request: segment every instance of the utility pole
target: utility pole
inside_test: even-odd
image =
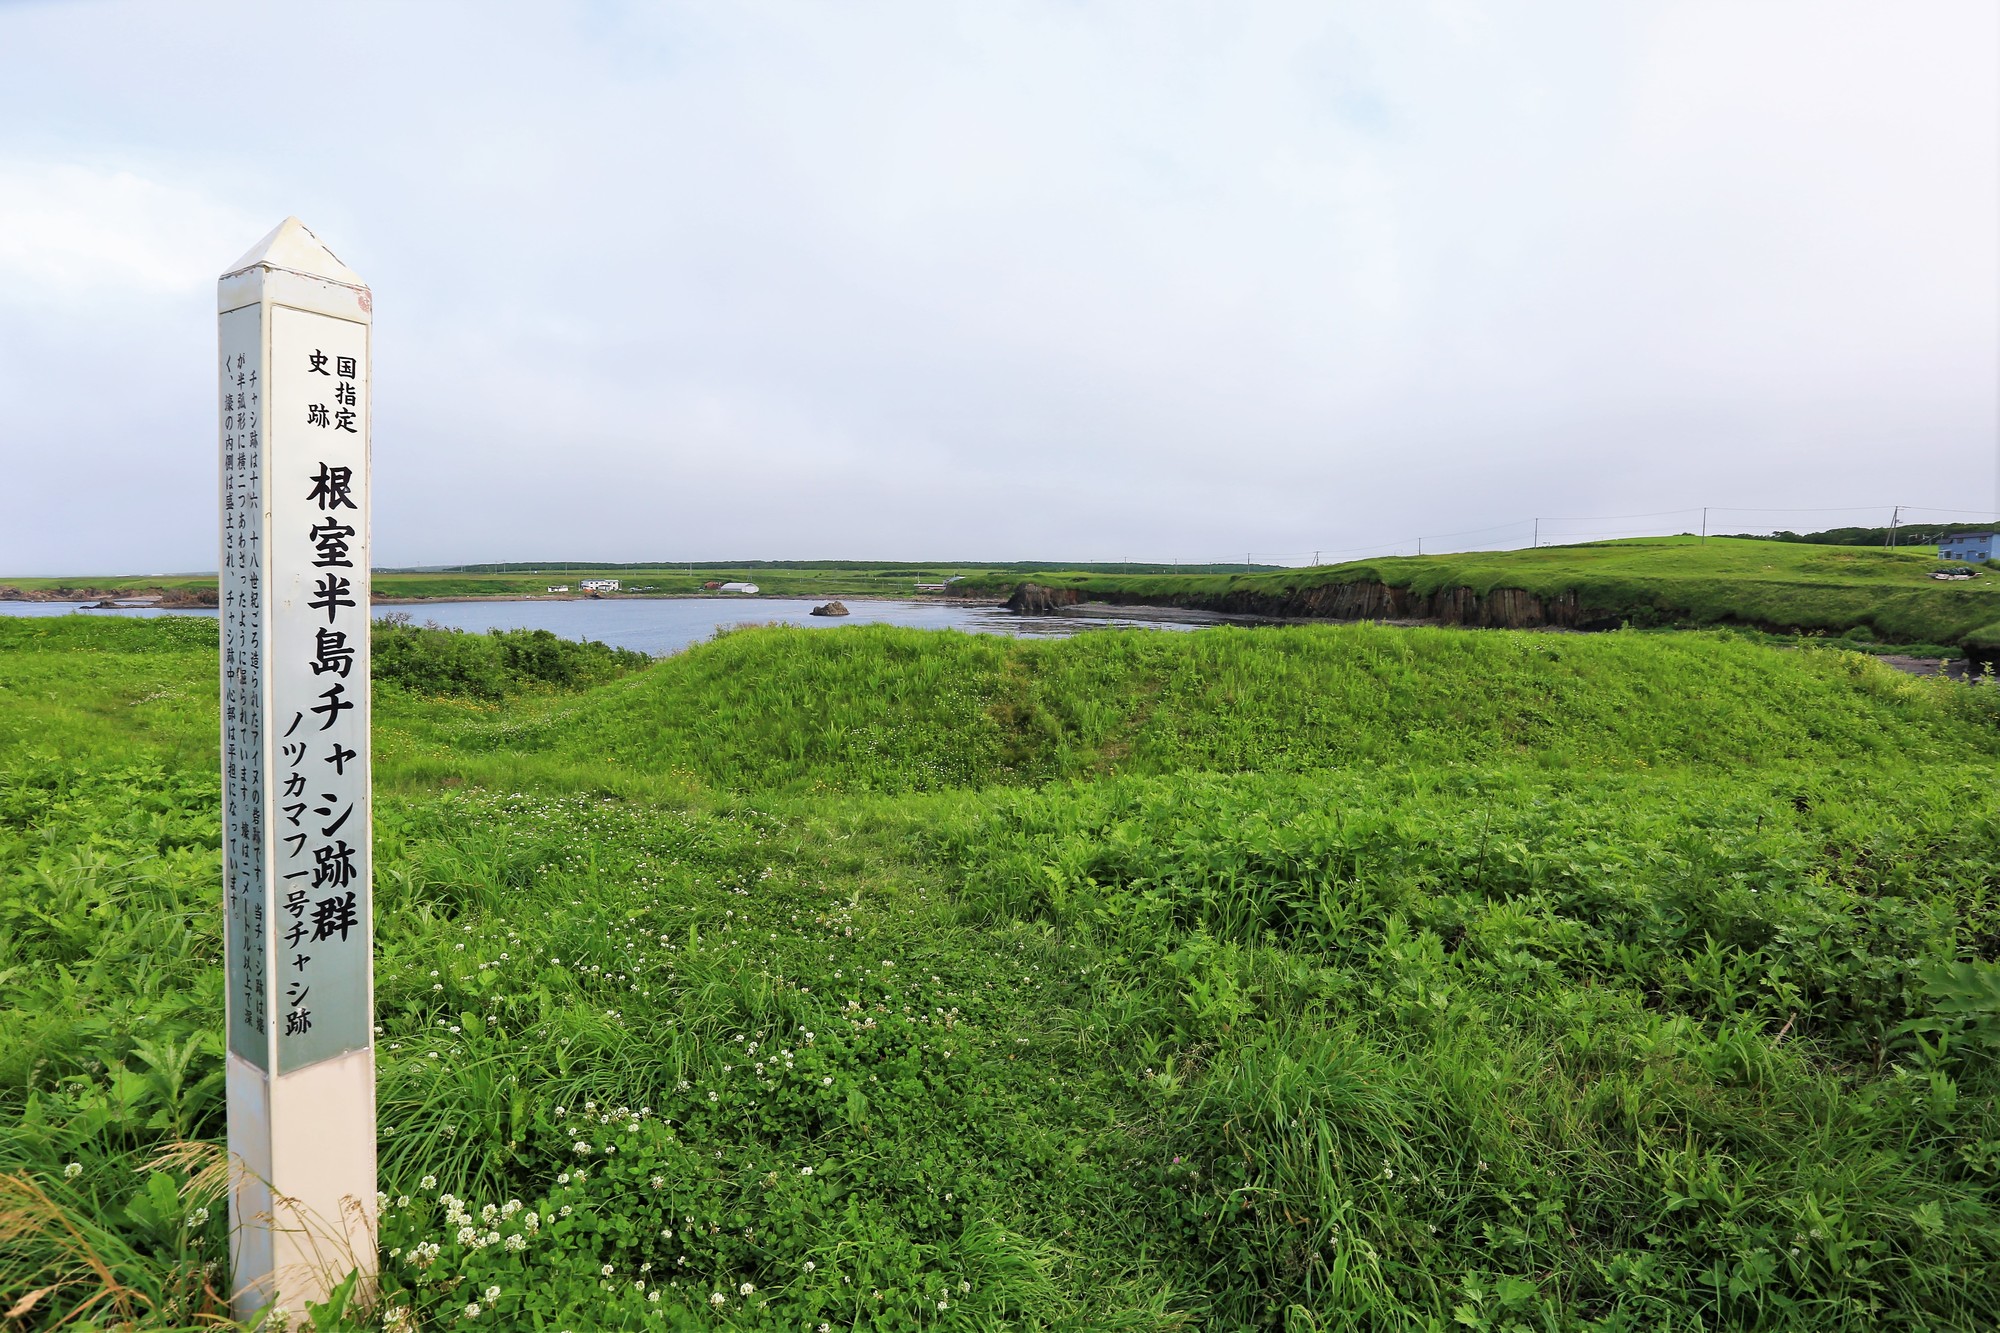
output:
[[[1708,507],[1704,507],[1702,513],[1701,544],[1705,544],[1706,541],[1708,520]]]
[[[1417,540],[1417,553],[1420,558],[1423,554],[1422,545],[1422,539],[1420,536]]]
[[[1533,546],[1538,549],[1539,545],[1539,518],[1534,519],[1534,531]]]
[[[1887,546],[1891,549],[1896,548],[1897,529],[1899,525],[1900,509],[1899,505],[1892,510],[1892,518],[1887,539]]]

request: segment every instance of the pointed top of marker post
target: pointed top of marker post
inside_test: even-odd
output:
[[[359,288],[368,287],[364,280],[341,262],[319,238],[296,217],[288,217],[225,271],[224,277],[258,266],[284,270]]]

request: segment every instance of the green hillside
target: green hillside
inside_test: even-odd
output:
[[[1618,771],[1672,765],[1775,767],[1881,757],[1953,762],[2000,758],[2000,742],[1984,724],[1986,694],[1938,689],[1856,654],[1827,650],[1784,652],[1711,635],[1546,635],[1362,626],[1111,632],[1040,641],[862,626],[812,632],[773,628],[737,630],[534,720],[500,707],[482,715],[393,695],[382,706],[416,737],[437,733],[438,749],[406,762],[444,774],[491,761],[499,783],[522,752],[573,765],[595,785],[676,775],[698,786],[739,792],[932,790],[1130,773],[1312,771],[1356,765],[1472,766],[1521,763]]]
[[[1376,559],[1316,568],[1217,576],[1125,576],[1054,572],[1036,581],[1078,590],[1092,598],[1285,613],[1286,604],[1313,590],[1371,582],[1426,597],[1460,587],[1484,599],[1499,590],[1517,589],[1548,601],[1573,597],[1591,627],[1607,624],[1707,626],[1737,625],[1797,632],[1839,634],[1861,626],[1885,642],[1958,645],[2000,620],[2000,572],[1985,570],[1968,583],[1945,583],[1929,578],[1938,565],[1934,551],[1806,544],[1737,538],[1667,537],[1522,550]],[[1007,579],[987,577],[976,582],[983,591],[1002,593],[1014,585]]]
[[[1904,676],[1838,648],[1778,649],[1719,634],[1577,636],[1361,626],[1101,633],[1036,643],[866,627],[744,630],[650,666],[602,649],[400,628],[376,689],[377,1002],[384,1305],[321,1319],[320,1328],[1067,1330],[1959,1330],[2000,1324],[2000,690]],[[229,1220],[215,1187],[223,1127],[214,622],[0,619],[0,1296],[20,1327],[218,1328]]]

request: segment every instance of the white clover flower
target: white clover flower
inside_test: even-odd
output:
[[[501,1290],[496,1284],[485,1289],[484,1298],[488,1303],[497,1301],[501,1294]]]
[[[715,1307],[720,1307],[726,1304],[726,1297],[720,1292],[714,1292],[709,1299],[709,1303]]]
[[[746,1281],[738,1287],[739,1294],[746,1297],[754,1293],[756,1289],[753,1284]]]
[[[648,1293],[647,1298],[649,1302],[657,1303],[660,1300],[661,1294],[657,1288]]]
[[[464,1310],[464,1317],[468,1319],[476,1319],[481,1313],[481,1304],[474,1302],[467,1304]]]
[[[519,1234],[507,1236],[504,1247],[510,1252],[518,1253],[526,1249],[527,1243],[526,1237]]]
[[[502,1238],[501,1233],[496,1230],[490,1231],[482,1238],[481,1243],[482,1247],[489,1245],[499,1244]]]
[[[410,1204],[410,1196],[406,1195],[398,1195],[396,1202],[396,1207],[401,1208],[407,1208]]]
[[[517,1198],[506,1202],[500,1209],[500,1217],[505,1218],[511,1218],[522,1210],[523,1205]]]
[[[437,1180],[434,1175],[425,1175],[420,1182],[420,1187],[427,1190],[436,1188]]]
[[[539,1215],[533,1211],[528,1211],[523,1218],[523,1226],[527,1232],[533,1233],[538,1230],[540,1223]]]
[[[833,1081],[830,1075],[822,1078],[821,1082],[823,1087],[829,1087]]]
[[[558,1175],[558,1185],[566,1185],[570,1183],[570,1174],[566,1172]]]
[[[73,1180],[82,1174],[83,1168],[81,1163],[72,1161],[65,1166],[63,1174],[65,1180]]]
[[[613,1265],[609,1264],[603,1264],[600,1271],[602,1275],[608,1277],[612,1275],[613,1271]]]
[[[558,1213],[562,1217],[566,1217],[570,1216],[573,1210],[571,1205],[564,1204]]]
[[[185,1223],[191,1228],[197,1228],[206,1224],[210,1217],[209,1209],[204,1206],[198,1206],[189,1213]]]
[[[968,1294],[971,1290],[971,1283],[967,1280],[962,1280],[959,1286],[960,1294]]]
[[[809,1260],[804,1263],[803,1267],[805,1272],[810,1273],[816,1271],[816,1262]]]
[[[413,1313],[409,1306],[394,1306],[383,1313],[383,1333],[410,1333],[414,1326]]]
[[[814,1173],[814,1169],[810,1166],[805,1166],[800,1169],[801,1176],[811,1177]]]
[[[650,1178],[650,1182],[651,1187],[657,1190],[663,1188],[666,1182],[664,1176],[656,1174]]]
[[[457,1233],[457,1242],[462,1245],[472,1245],[479,1237],[478,1230],[470,1226],[462,1226]]]
[[[481,1220],[491,1224],[499,1215],[499,1209],[493,1204],[489,1203],[483,1206],[480,1212]]]

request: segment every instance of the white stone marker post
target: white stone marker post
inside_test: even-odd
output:
[[[376,1271],[376,1143],[371,894],[369,461],[371,292],[295,218],[288,218],[221,277],[219,285],[222,728],[228,1132],[234,1307],[244,1317],[271,1303],[297,1313],[356,1268],[368,1284]]]

